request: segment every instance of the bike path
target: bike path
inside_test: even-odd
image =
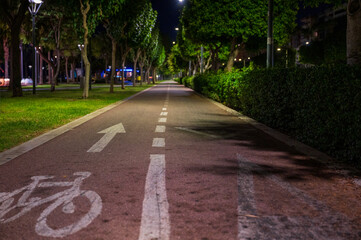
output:
[[[6,209],[23,200],[29,205],[31,198],[34,204],[47,197],[69,189],[70,184],[74,188],[53,200],[31,209],[25,214],[11,222],[0,222],[0,239],[52,239],[43,234],[55,234],[46,227],[64,234],[64,239],[360,239],[361,211],[359,203],[361,191],[352,180],[298,152],[248,124],[243,120],[229,114],[190,90],[178,85],[166,83],[157,86],[142,94],[24,154],[0,167],[0,192],[11,192],[32,183],[31,177],[53,175],[53,179],[41,180],[47,183],[37,187],[29,198],[17,196],[13,202],[3,200],[5,195],[0,195],[0,209]],[[103,130],[119,124],[123,124],[125,132],[117,133],[101,152],[88,152],[90,148],[104,136]],[[15,215],[25,207],[20,206],[4,217]],[[98,215],[99,201],[98,195],[101,199],[101,210]],[[71,184],[75,179],[82,184]],[[74,209],[69,199],[73,199]]]
[[[150,157],[154,130],[167,92],[160,86],[142,94],[135,98],[61,135],[1,166],[0,171],[0,192],[10,192],[30,184],[32,176],[55,176],[54,181],[71,181],[75,179],[74,172],[91,172],[90,176],[83,181],[80,189],[95,191],[102,199],[102,213],[94,219],[90,225],[75,234],[67,235],[66,239],[137,239],[139,234],[145,183]],[[50,203],[35,208],[12,222],[0,224],[1,236],[5,239],[43,239],[35,230],[35,226],[41,215]],[[77,200],[78,205],[74,214],[63,214],[61,208],[54,210],[51,215],[47,217],[50,226],[55,229],[64,227],[78,221],[82,215],[87,214],[91,205],[84,196]],[[124,125],[126,133],[117,134],[104,150],[99,153],[93,153],[87,152],[93,144],[97,142],[104,134],[98,134],[101,130],[120,123]],[[43,198],[67,188],[38,188],[31,196]]]

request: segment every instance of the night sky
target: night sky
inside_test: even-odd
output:
[[[158,20],[160,25],[160,29],[162,33],[168,36],[169,36],[173,42],[176,38],[176,34],[175,27],[177,27],[179,20],[179,16],[184,3],[179,3],[179,1],[177,0],[151,0],[153,8],[154,9],[158,12]]]

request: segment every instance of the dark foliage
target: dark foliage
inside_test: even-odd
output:
[[[339,160],[351,162],[358,166],[361,166],[361,69],[344,65],[332,65],[319,67],[309,68],[270,69],[248,70],[240,72],[199,75],[195,77],[182,79],[183,84],[207,96],[272,127],[287,133],[299,140],[331,155]]]

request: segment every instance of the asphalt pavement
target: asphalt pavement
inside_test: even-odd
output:
[[[233,115],[187,88],[172,82],[165,82],[147,90],[127,101],[116,105],[77,124],[70,125],[46,141],[32,147],[21,146],[16,151],[21,154],[4,154],[0,156],[14,156],[0,164],[0,239],[52,239],[56,238],[100,240],[129,239],[152,240],[195,239],[199,240],[256,239],[361,239],[361,190],[352,177],[298,151],[294,144],[286,144],[252,125],[244,118]]]

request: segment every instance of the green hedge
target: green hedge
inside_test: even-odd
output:
[[[182,79],[183,84],[208,97],[220,102],[269,126],[285,132],[299,140],[344,161],[350,161],[361,167],[361,68],[343,65],[327,66],[309,68],[269,69],[248,70],[241,72],[195,75],[195,77],[187,77]]]

